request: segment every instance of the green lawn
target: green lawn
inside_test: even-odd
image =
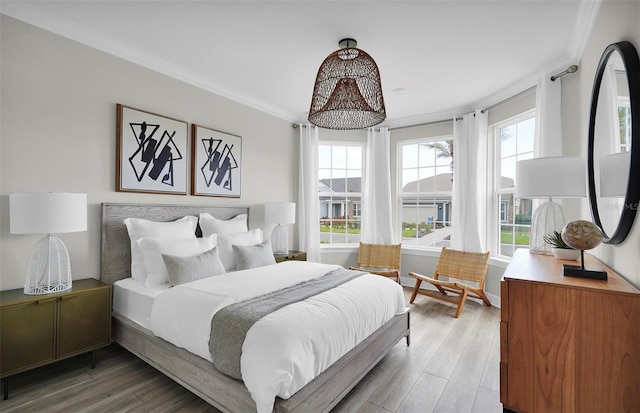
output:
[[[332,228],[328,226],[320,226],[320,232],[327,233],[332,232],[336,234],[344,234],[348,232],[350,234],[360,234],[362,230],[358,229]],[[530,240],[530,236],[529,232],[517,231],[515,234],[515,245],[529,245]],[[502,230],[501,235],[501,243],[510,244],[513,242],[513,235],[511,231],[507,230]],[[416,235],[416,230],[403,229],[402,234],[402,238],[414,238]]]
[[[523,232],[517,231],[515,234],[515,245],[529,245],[530,239],[530,234],[527,232]],[[513,239],[514,234],[510,231],[506,230],[501,230],[501,243],[507,244],[511,244],[514,240]]]
[[[343,234],[347,233],[352,234],[360,234],[362,230],[358,229],[352,229],[338,228],[334,227],[332,228],[328,226],[320,226],[320,232],[328,233],[331,232],[337,234]]]

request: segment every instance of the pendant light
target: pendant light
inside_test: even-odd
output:
[[[347,130],[367,128],[379,124],[386,118],[386,114],[382,92],[380,76],[377,65],[370,55],[357,47],[357,42],[353,39],[348,38],[339,41],[340,49],[330,54],[323,62],[318,71],[315,83],[308,120],[313,124],[317,126],[330,129]]]

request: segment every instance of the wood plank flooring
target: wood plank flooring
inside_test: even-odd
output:
[[[499,399],[499,309],[468,301],[460,318],[454,319],[455,306],[419,295],[414,304],[408,304],[411,309],[411,346],[407,348],[405,340],[400,341],[391,351],[350,393],[331,413],[419,413],[434,412],[461,413],[465,412],[480,413],[503,412]],[[114,343],[108,348],[99,350],[95,370],[90,368],[90,354],[82,355],[14,376],[10,380],[9,400],[0,400],[0,411],[4,413],[23,412],[133,412],[219,412],[205,402]],[[410,289],[404,288],[408,303]]]

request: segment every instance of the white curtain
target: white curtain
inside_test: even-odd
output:
[[[299,176],[299,196],[297,208],[298,210],[298,226],[300,250],[307,252],[307,261],[320,262],[320,243],[318,189],[318,129],[310,124],[300,124],[300,146],[299,163],[300,167]]]
[[[561,78],[551,81],[551,74],[547,74],[542,78],[538,80],[536,92],[536,109],[534,147],[534,158],[543,157],[560,156],[562,152],[561,144],[562,138],[561,87]],[[532,204],[533,212],[548,199],[533,199]],[[531,242],[537,243],[537,241],[531,240]]]
[[[393,227],[390,158],[390,133],[388,128],[381,128],[377,131],[370,127],[367,136],[367,142],[363,197],[361,241],[366,243],[381,244],[392,244],[396,242]]]
[[[561,94],[561,79],[559,78],[554,81],[549,80],[551,75],[547,75],[539,79],[536,92],[536,118],[534,148],[534,157],[538,157],[561,156],[562,131]]]
[[[618,98],[616,78],[615,65],[606,65],[602,79],[597,103],[595,136],[600,136],[593,142],[597,145],[594,152],[601,155],[621,152],[618,107]],[[604,139],[601,137],[609,137],[609,139]]]
[[[487,125],[488,113],[483,113],[480,109],[466,115],[462,119],[454,121],[454,164],[452,206],[451,248],[474,252],[484,252],[487,229]]]
[[[621,152],[618,107],[618,98],[615,69],[615,65],[609,63],[605,68],[602,79],[598,98],[594,133],[596,138],[594,140],[594,178],[596,185],[596,193],[600,194],[600,170],[598,157]],[[612,236],[618,222],[624,203],[624,198],[598,196],[598,210],[601,222],[606,230],[608,236]]]

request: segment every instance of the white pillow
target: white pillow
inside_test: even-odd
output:
[[[232,234],[218,234],[218,246],[220,258],[227,272],[235,270],[236,266],[235,258],[233,252],[232,245],[255,245],[261,243],[263,240],[263,232],[259,227],[248,232]]]
[[[137,218],[128,218],[124,219],[124,224],[126,225],[131,244],[131,272],[132,278],[144,281],[146,277],[146,273],[144,265],[144,259],[136,241],[142,238],[186,239],[190,238],[192,239],[196,238],[195,231],[197,224],[197,217],[193,216],[187,216],[172,222],[160,222]]]
[[[207,236],[213,234],[227,234],[244,233],[248,231],[247,218],[247,214],[240,214],[235,217],[228,220],[222,220],[214,217],[208,213],[199,213],[199,221],[203,236]]]
[[[162,254],[163,259],[168,271],[169,281],[170,285],[174,286],[188,282],[226,273],[223,265],[219,257],[217,246],[211,249],[199,255],[184,257]]]
[[[272,246],[268,239],[259,244],[247,246],[236,245],[232,245],[232,247],[238,270],[249,269],[274,264],[276,263],[273,253]]]
[[[144,258],[144,263],[147,275],[145,282],[147,287],[169,284],[169,277],[166,265],[161,255],[164,254],[181,257],[185,257],[198,255],[210,250],[216,246],[217,235],[215,234],[205,238],[199,238],[172,240],[153,238],[144,238],[136,240]]]

